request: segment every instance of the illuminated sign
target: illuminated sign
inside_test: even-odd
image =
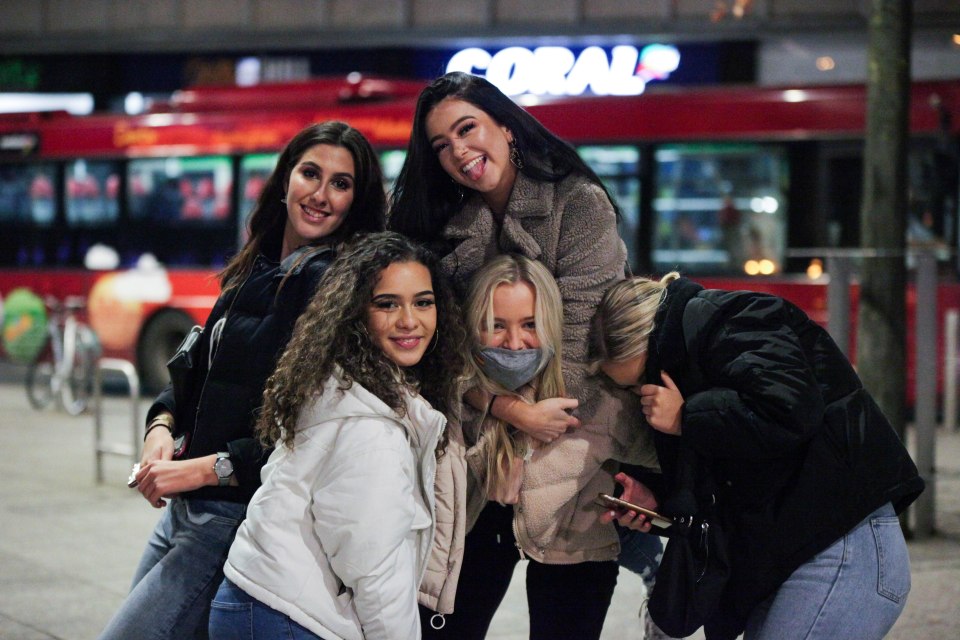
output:
[[[446,72],[459,71],[483,76],[508,95],[532,94],[558,96],[583,94],[589,92],[595,95],[640,95],[649,81],[665,79],[679,67],[680,53],[674,46],[654,44],[640,49],[627,45],[613,46],[609,52],[598,46],[587,47],[577,54],[569,48],[556,46],[544,46],[531,49],[520,47],[509,47],[492,53],[476,47],[460,50],[451,57],[446,68]]]

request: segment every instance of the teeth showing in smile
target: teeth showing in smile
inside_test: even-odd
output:
[[[321,211],[311,209],[307,207],[302,207],[304,212],[310,219],[317,220],[323,220],[328,215]]]
[[[409,338],[395,338],[394,340],[401,348],[408,349],[415,347],[419,342],[420,339],[416,337],[411,337]]]
[[[479,165],[483,160],[485,156],[480,156],[468,163],[461,168],[461,171],[466,174]]]

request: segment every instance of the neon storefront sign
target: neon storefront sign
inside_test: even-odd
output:
[[[590,46],[577,53],[567,47],[544,46],[531,49],[523,47],[508,47],[492,53],[477,47],[463,49],[455,53],[448,62],[446,72],[460,71],[483,76],[509,96],[527,94],[557,96],[572,96],[590,93],[597,95],[640,95],[648,82],[665,79],[680,66],[680,54],[675,46],[652,44],[641,49],[627,45],[615,46],[607,50],[598,46]]]

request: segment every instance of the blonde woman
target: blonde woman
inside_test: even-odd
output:
[[[707,470],[718,488],[717,502],[731,545],[732,574],[718,611],[705,625],[707,638],[735,638],[741,631],[748,640],[807,638],[882,638],[903,610],[910,587],[909,559],[897,516],[919,495],[925,485],[904,447],[846,359],[826,332],[794,305],[778,297],[746,291],[707,290],[674,272],[658,280],[634,278],[616,284],[604,296],[593,322],[591,357],[612,381],[640,396],[646,421],[657,431],[657,448],[667,483],[677,476],[679,445],[692,448]],[[628,476],[619,475],[626,500],[655,510],[665,500]],[[624,526],[649,531],[650,523],[642,516],[612,512]],[[671,500],[661,506],[669,514]]]
[[[468,483],[468,522],[474,526],[467,536],[455,607],[441,632],[424,625],[424,636],[462,639],[483,638],[510,582],[517,561],[528,558],[527,585],[531,639],[598,638],[617,578],[618,537],[612,524],[599,522],[604,509],[595,503],[598,492],[610,492],[614,485],[607,463],[624,459],[639,430],[627,420],[610,429],[589,423],[545,443],[486,412],[482,420],[465,430],[471,479]],[[566,391],[561,366],[563,347],[563,317],[560,293],[552,275],[540,262],[509,253],[492,259],[474,278],[466,308],[467,328],[474,336],[473,381],[491,397],[509,397],[530,405],[548,398],[563,398]]]

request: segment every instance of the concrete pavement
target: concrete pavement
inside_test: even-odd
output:
[[[53,410],[38,412],[29,407],[22,386],[6,379],[0,386],[0,586],[0,640],[94,639],[123,599],[145,541],[159,514],[124,484],[131,465],[127,458],[107,457],[104,468],[106,483],[96,484],[92,416],[71,417]],[[888,637],[895,639],[956,640],[960,635],[960,435],[941,431],[937,435],[936,537],[909,543],[913,572],[913,589],[904,614]],[[643,591],[642,582],[632,574],[622,570],[602,638],[612,640],[635,640],[642,637],[636,618]],[[526,563],[521,563],[504,603],[494,621],[489,637],[496,640],[520,640],[527,637],[526,606],[522,575]],[[120,444],[130,442],[129,402],[113,396],[105,401],[106,436]]]

